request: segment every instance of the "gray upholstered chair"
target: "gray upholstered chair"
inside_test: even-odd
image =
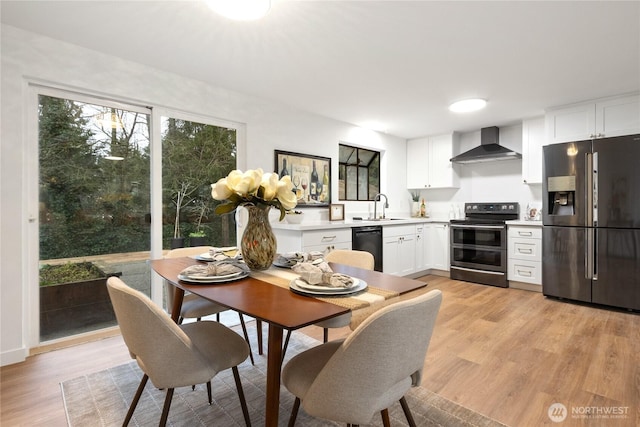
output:
[[[128,425],[147,382],[150,378],[155,387],[167,390],[164,406],[160,421],[161,427],[166,424],[174,388],[207,382],[208,397],[211,404],[211,379],[219,372],[228,368],[232,369],[246,424],[250,427],[250,420],[237,365],[243,362],[249,356],[249,347],[241,337],[229,328],[217,322],[204,321],[178,325],[159,307],[144,294],[128,286],[117,277],[111,277],[107,282],[108,290],[122,335],[131,355],[136,361],[144,373],[123,424]]]
[[[329,252],[324,256],[325,261],[334,263],[347,265],[368,270],[374,270],[375,260],[372,254],[366,251],[354,250],[347,250],[337,249]],[[341,328],[349,325],[351,321],[351,312],[314,324],[323,328],[323,342],[328,342],[329,334],[329,328]],[[286,352],[291,333],[291,330],[288,330],[283,348],[283,359]]]
[[[180,314],[178,318],[178,324],[182,324],[183,320],[189,318],[194,318],[200,321],[202,317],[215,314],[218,322],[220,321],[220,313],[229,310],[228,308],[190,293],[185,293]],[[209,246],[199,246],[197,247],[179,248],[170,250],[164,257],[167,258],[174,258],[194,256],[209,252]],[[165,290],[167,301],[167,309],[170,315],[173,305],[175,291],[174,287],[165,280]],[[253,355],[251,351],[250,343],[243,315],[238,313],[241,325],[245,339],[250,348],[250,358],[253,365],[254,363]]]
[[[325,343],[296,355],[283,368],[282,383],[296,397],[288,426],[294,426],[300,404],[310,416],[357,425],[370,423],[376,412],[381,412],[384,425],[389,426],[388,407],[399,400],[410,426],[416,425],[404,396],[411,387],[419,385],[427,351],[442,298],[440,290],[434,290],[420,296],[389,305],[374,313],[361,324],[345,339]]]

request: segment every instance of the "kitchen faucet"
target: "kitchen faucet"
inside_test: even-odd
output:
[[[377,219],[377,201],[380,200],[381,195],[385,198],[385,202],[382,206],[382,219],[386,218],[385,217],[385,208],[389,208],[388,199],[386,195],[382,193],[379,193],[375,196],[374,201],[374,219]]]

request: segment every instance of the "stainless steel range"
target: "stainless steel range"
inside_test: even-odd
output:
[[[519,213],[519,206],[517,202],[508,202],[506,203],[465,203],[465,219],[457,220],[451,220],[450,229],[451,253],[450,260],[450,278],[459,280],[502,287],[508,287],[507,274],[507,234],[506,221],[518,219]]]

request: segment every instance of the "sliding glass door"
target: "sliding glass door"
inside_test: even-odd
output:
[[[151,224],[150,185],[150,110],[138,107],[80,97],[55,96],[40,94],[38,100],[39,266],[40,342],[116,325],[115,319],[105,285],[105,276],[118,275],[130,286],[150,295],[150,273],[146,261],[149,257]]]

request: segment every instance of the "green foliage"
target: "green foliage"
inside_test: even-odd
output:
[[[66,283],[76,282],[86,280],[96,279],[105,277],[105,273],[92,263],[88,262],[83,262],[79,263],[69,263],[58,265],[48,265],[46,264],[41,267],[39,272],[40,280],[40,286],[48,286]]]

